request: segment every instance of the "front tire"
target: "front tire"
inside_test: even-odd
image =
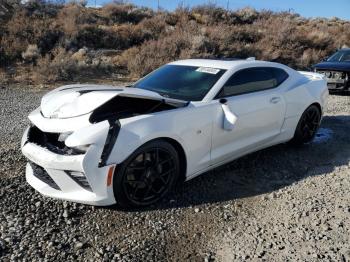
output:
[[[312,141],[315,136],[320,125],[321,117],[321,113],[319,109],[316,105],[310,105],[304,112],[301,117],[299,121],[293,138],[291,141],[292,144],[297,145],[301,145],[309,142]]]
[[[167,194],[173,187],[179,176],[180,169],[178,153],[172,145],[162,140],[158,140],[147,143],[139,148],[126,159],[122,164],[118,166],[114,175],[113,184],[114,194],[118,205],[125,208],[132,207],[142,207],[150,205],[157,202]]]

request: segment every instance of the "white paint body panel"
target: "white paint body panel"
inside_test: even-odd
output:
[[[52,188],[33,175],[33,171],[28,164],[26,171],[27,181],[42,194],[56,198],[96,205],[109,205],[115,203],[112,186],[107,186],[107,175],[109,167],[119,165],[139,147],[151,140],[161,138],[171,139],[180,144],[186,155],[186,180],[190,179],[217,166],[257,150],[290,140],[293,136],[301,115],[310,104],[317,103],[323,108],[326,102],[328,92],[326,81],[317,74],[305,72],[300,73],[281,64],[258,61],[239,60],[235,61],[200,60],[185,60],[171,63],[171,64],[218,68],[228,70],[200,102],[190,102],[187,106],[171,110],[120,119],[120,129],[117,139],[104,167],[98,166],[109,128],[108,120],[93,124],[88,121],[92,111],[115,96],[120,95],[160,100],[164,98],[156,93],[139,89],[89,85],[76,85],[66,86],[56,89],[44,96],[40,107],[29,115],[30,122],[44,132],[55,133],[69,133],[68,137],[65,141],[66,146],[71,147],[90,145],[86,153],[72,156],[60,155],[27,141],[27,131],[23,134],[22,145],[22,152],[31,161],[43,167],[50,176],[60,187],[61,191]],[[240,69],[259,66],[283,68],[290,77],[277,88],[263,91],[229,97],[226,104],[236,118],[232,131],[224,129],[224,114],[221,103],[215,97],[229,77]],[[65,170],[84,172],[93,192],[85,190],[64,173]],[[83,95],[77,91],[83,91]]]

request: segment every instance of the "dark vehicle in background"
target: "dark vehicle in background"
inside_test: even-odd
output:
[[[318,73],[322,74],[326,77],[329,90],[332,91],[345,91],[350,92],[350,48],[345,48],[339,50],[334,54],[325,60],[313,66],[314,71]]]

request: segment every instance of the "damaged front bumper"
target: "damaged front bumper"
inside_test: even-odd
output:
[[[316,68],[316,72],[324,75],[327,82],[328,89],[331,91],[350,91],[350,72],[341,71],[325,70],[317,70]]]
[[[84,127],[79,128],[68,138],[71,145],[90,144],[85,153],[66,149],[61,146],[50,143],[48,137],[45,141],[41,141],[39,135],[47,135],[52,138],[55,134],[51,132],[43,131],[35,125],[49,126],[52,132],[52,121],[58,121],[37,116],[30,118],[35,120],[34,125],[27,128],[23,135],[21,148],[23,153],[28,160],[26,168],[26,180],[31,186],[45,196],[87,204],[104,206],[114,204],[115,200],[113,192],[113,183],[108,183],[108,174],[110,169],[114,169],[115,165],[100,165],[99,162],[103,151],[109,128],[109,125],[107,121]],[[63,129],[66,133],[68,129],[66,125]],[[93,128],[95,132],[88,130]],[[59,129],[63,131],[61,126]]]

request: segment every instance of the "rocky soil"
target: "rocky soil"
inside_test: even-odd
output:
[[[24,178],[24,160],[19,149],[20,138],[27,123],[26,115],[39,104],[40,98],[45,91],[14,88],[0,89],[0,247],[0,261],[25,260],[69,261],[73,260],[108,261],[188,261],[284,261],[288,260],[313,261],[350,261],[350,100],[350,96],[331,96],[319,135],[313,143],[299,148],[280,145],[252,154],[207,173],[182,185],[170,196],[161,203],[148,209],[128,211],[114,207],[99,208],[44,198],[27,185]]]

